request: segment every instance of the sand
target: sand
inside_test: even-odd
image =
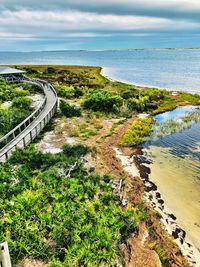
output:
[[[197,262],[196,266],[200,267],[200,180],[194,176],[199,175],[194,170],[190,168],[190,159],[184,159],[178,158],[168,153],[167,149],[158,147],[151,146],[149,150],[148,149],[148,154],[151,153],[151,158],[153,159],[153,163],[148,166],[151,168],[151,173],[149,179],[157,185],[165,204],[165,205],[177,218],[176,222],[186,231],[186,237],[189,243],[193,245],[194,249],[194,253],[196,262]]]
[[[146,191],[146,201],[150,202],[153,208],[158,211],[162,216],[161,222],[170,235],[177,235],[177,239],[174,239],[181,249],[183,254],[187,257],[192,266],[200,267],[200,251],[198,250],[199,246],[200,229],[199,225],[200,207],[199,203],[200,185],[195,183],[191,173],[191,169],[186,166],[181,166],[181,162],[177,162],[168,152],[162,153],[160,148],[151,147],[151,158],[153,158],[153,164],[148,165],[144,164],[142,165],[151,168],[151,173],[147,179],[142,178],[146,188],[153,188]],[[116,157],[121,160],[124,170],[134,177],[135,176],[139,176],[139,171],[134,162],[134,156],[128,157],[123,154],[120,149],[116,148],[115,147]],[[186,236],[184,235],[186,230]],[[186,164],[184,160],[184,165]],[[154,184],[157,186],[152,186]],[[173,215],[177,217],[176,219]]]

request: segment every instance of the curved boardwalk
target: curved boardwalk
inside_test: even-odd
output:
[[[16,147],[20,147],[23,148],[29,144],[36,138],[53,116],[56,110],[57,106],[57,95],[55,91],[51,85],[43,81],[35,81],[40,84],[40,86],[43,90],[46,97],[45,105],[37,117],[20,133],[7,144],[0,150],[0,162],[4,162],[11,154],[16,148]]]

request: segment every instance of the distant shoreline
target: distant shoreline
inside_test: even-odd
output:
[[[92,50],[88,49],[72,50],[42,50],[18,51],[0,51],[0,53],[30,53],[51,52],[107,52],[116,51],[120,52],[127,51],[161,51],[166,50],[166,51],[170,50],[171,51],[176,50],[174,51],[193,50],[200,50],[200,47],[196,47],[180,48],[172,48],[168,47],[170,48],[136,48],[118,49],[96,49]]]

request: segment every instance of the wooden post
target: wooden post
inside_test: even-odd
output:
[[[30,131],[30,137],[31,143],[33,140],[32,131],[31,133]]]
[[[1,243],[0,246],[0,265],[3,267],[12,267],[11,262],[9,251],[7,242],[3,242],[5,243]]]
[[[24,136],[23,141],[24,149],[26,145],[25,141],[25,137]]]

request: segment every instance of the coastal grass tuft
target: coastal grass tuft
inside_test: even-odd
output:
[[[122,137],[120,144],[123,146],[135,146],[144,142],[145,140],[145,136],[149,135],[151,133],[152,129],[153,119],[151,118],[137,118],[134,122]]]

